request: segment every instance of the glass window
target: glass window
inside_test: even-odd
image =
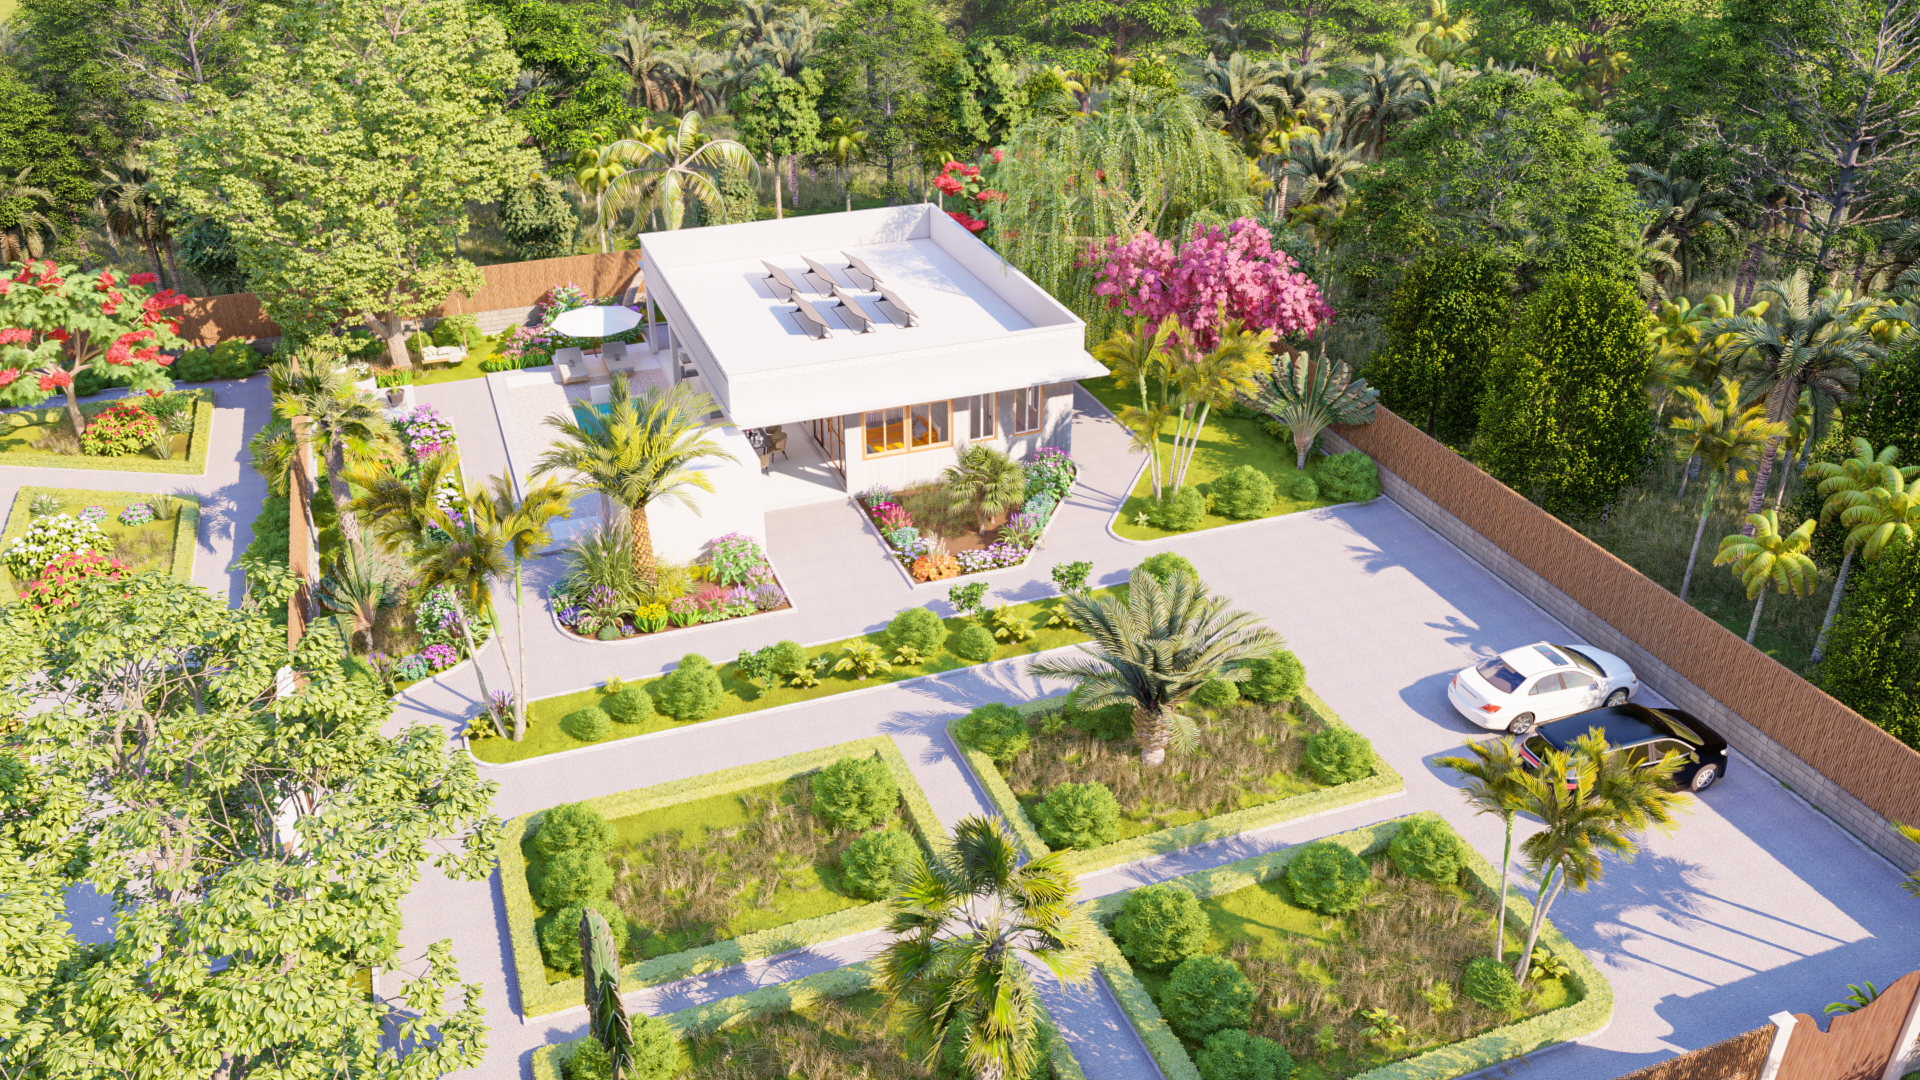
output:
[[[1503,659],[1497,656],[1479,665],[1475,670],[1494,687],[1505,693],[1512,693],[1518,690],[1525,679]]]
[[[1040,389],[1036,386],[1008,392],[1009,435],[1032,433],[1040,428]]]
[[[1538,680],[1529,691],[1530,695],[1537,695],[1556,692],[1562,689],[1562,677],[1560,673],[1549,673]]]
[[[978,395],[959,400],[969,415],[968,436],[971,441],[995,438],[994,395]]]
[[[1534,647],[1536,651],[1555,667],[1562,667],[1569,666],[1568,661],[1556,652],[1546,646],[1542,645]]]
[[[915,449],[944,445],[949,442],[949,403],[944,401],[912,406],[912,444]]]
[[[866,451],[868,456],[895,452],[905,448],[905,419],[906,409],[902,407],[865,413]]]
[[[1606,673],[1603,668],[1596,663],[1589,657],[1574,649],[1561,646],[1560,651],[1564,652],[1575,664],[1596,676],[1604,677]]]
[[[1595,686],[1595,680],[1577,672],[1565,672],[1561,677],[1565,688],[1571,690],[1592,690]]]

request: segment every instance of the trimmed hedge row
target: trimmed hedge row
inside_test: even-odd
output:
[[[0,549],[26,529],[31,519],[31,503],[36,496],[51,495],[62,500],[72,514],[87,505],[98,505],[116,510],[137,503],[149,504],[161,498],[171,498],[176,506],[171,554],[171,576],[178,581],[191,582],[194,555],[197,549],[197,524],[200,511],[199,499],[195,496],[170,496],[123,492],[24,486],[18,489],[15,500],[0,536]],[[17,585],[5,569],[0,568],[0,601],[11,602],[18,599]]]
[[[1600,1030],[1611,1018],[1614,1000],[1610,984],[1593,963],[1548,921],[1542,928],[1538,943],[1567,964],[1579,999],[1570,1005],[1359,1074],[1353,1080],[1449,1080]],[[1169,1080],[1176,1078],[1155,1046],[1156,1033],[1164,1033],[1191,1071],[1192,1063],[1103,927],[1123,906],[1126,893],[1115,893],[1090,902],[1088,912],[1101,927],[1101,969]],[[1302,846],[1295,846],[1167,881],[1192,892],[1201,900],[1210,899],[1280,877]],[[1363,857],[1386,849],[1403,824],[1415,820],[1445,821],[1433,812],[1422,812],[1324,838]],[[1463,845],[1471,884],[1488,900],[1498,900],[1499,875],[1470,845]],[[1508,897],[1508,926],[1524,936],[1532,918],[1532,904],[1516,893]],[[1195,1071],[1182,1073],[1182,1077],[1198,1077]]]
[[[205,474],[214,408],[214,392],[209,388],[182,391],[199,396],[194,405],[194,425],[190,435],[187,460],[162,461],[142,455],[118,457],[100,457],[22,452],[0,453],[0,465],[190,475]],[[84,415],[117,403],[119,399],[81,407]]]
[[[804,1008],[821,1000],[850,997],[871,987],[871,961],[827,971],[671,1013],[664,1017],[678,1035],[685,1037],[703,1035],[747,1021]],[[1051,1030],[1050,1062],[1056,1080],[1087,1080],[1084,1072],[1072,1055],[1056,1024],[1042,1007],[1041,1023]],[[560,1080],[563,1065],[583,1039],[542,1047],[534,1053],[533,1068],[534,1080]]]
[[[1061,864],[1078,875],[1226,838],[1285,821],[1404,791],[1404,779],[1375,752],[1372,775],[1361,779],[1242,809],[1124,840],[1086,851],[1068,850]],[[1050,851],[997,767],[987,756],[952,739],[1002,817],[1006,819],[1031,859]],[[1297,706],[1307,710],[1328,728],[1352,731],[1310,688],[1301,690]],[[1056,699],[1043,699],[1018,706],[1020,712],[1031,713],[1058,703]]]
[[[610,820],[658,809],[681,802],[746,790],[808,774],[846,756],[878,756],[885,761],[899,785],[909,822],[928,845],[938,848],[947,842],[944,829],[904,758],[888,736],[875,736],[802,753],[588,800],[587,804]],[[886,903],[872,902],[724,941],[625,965],[621,976],[628,986],[658,985],[882,927],[890,919]],[[581,1005],[584,981],[579,977],[548,984],[535,930],[535,917],[521,844],[536,826],[542,811],[510,819],[501,833],[497,853],[523,1015],[533,1017]]]

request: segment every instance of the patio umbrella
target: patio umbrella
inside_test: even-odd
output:
[[[619,306],[588,306],[565,312],[553,319],[551,325],[553,329],[570,337],[583,338],[607,337],[629,330],[638,325],[641,319],[640,313],[628,308]]]

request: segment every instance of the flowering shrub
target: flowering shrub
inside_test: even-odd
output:
[[[669,619],[673,625],[683,627],[699,622],[703,607],[698,600],[692,597],[683,596],[674,599],[668,603],[667,607]]]
[[[880,504],[890,502],[893,494],[891,490],[883,485],[876,485],[856,496],[862,505],[870,511]]]
[[[638,609],[634,614],[635,628],[644,633],[657,632],[665,628],[668,622],[668,611],[666,605],[656,603]]]
[[[39,610],[64,610],[74,605],[84,584],[96,580],[118,581],[125,576],[129,568],[119,561],[94,552],[70,553],[57,557],[42,570],[39,576],[20,590],[25,600]]]
[[[756,576],[755,572],[767,566],[766,556],[755,539],[742,533],[731,533],[711,541],[711,553],[708,564],[708,574],[713,581],[726,585],[745,585]]]
[[[756,611],[770,611],[787,603],[788,597],[780,586],[771,582],[762,582],[751,591],[750,601]]]
[[[1156,323],[1172,318],[1178,325],[1177,336],[1187,349],[1204,352],[1218,345],[1220,319],[1241,320],[1249,330],[1271,329],[1281,334],[1311,333],[1334,314],[1316,286],[1289,255],[1273,249],[1271,233],[1250,218],[1239,218],[1225,227],[1195,225],[1191,239],[1178,247],[1143,230],[1130,239],[1107,238],[1085,250],[1079,265],[1097,267],[1096,295],[1103,297],[1110,308]]]
[[[953,554],[963,573],[971,573],[1017,565],[1027,557],[1030,548],[1009,542],[997,542],[984,549],[961,551]]]
[[[1024,548],[1031,548],[1039,539],[1046,525],[1047,519],[1043,516],[1038,516],[1021,511],[1011,515],[1008,524],[1001,530],[1000,535],[1005,542]]]
[[[415,605],[416,628],[425,640],[431,643],[447,642],[459,635],[465,614],[453,585],[442,584],[423,594]]]
[[[1070,490],[1077,472],[1077,466],[1066,452],[1054,447],[1045,447],[1040,450],[1026,466],[1028,500],[1043,494],[1049,495],[1055,502],[1064,501]]]
[[[417,653],[408,656],[394,663],[392,669],[393,676],[397,681],[416,682],[429,676],[434,669],[430,660],[422,653]]]
[[[989,187],[980,167],[955,161],[948,161],[939,176],[932,181],[933,186],[945,194],[966,200],[963,205],[985,212],[986,205],[1004,198],[1004,193]],[[980,233],[987,227],[988,221],[974,218],[963,209],[948,211],[949,216],[973,233]]]
[[[937,551],[924,554],[915,559],[911,568],[911,572],[914,579],[921,582],[943,580],[958,576],[961,572],[961,565],[954,555],[943,551]]]
[[[97,505],[91,505],[82,510],[79,516],[80,521],[91,524],[104,520],[109,514],[104,507]]]
[[[919,539],[919,529],[911,527],[903,527],[890,530],[885,534],[887,542],[893,547],[900,550],[910,549]]]
[[[25,532],[0,553],[0,559],[16,582],[30,581],[57,559],[65,555],[104,554],[111,550],[111,543],[105,532],[94,523],[97,519],[79,519],[63,513],[43,516],[32,520]]]
[[[577,284],[569,282],[568,284],[552,286],[542,295],[535,305],[538,310],[541,323],[549,323],[556,315],[590,305],[591,301]]]
[[[143,526],[155,520],[155,515],[151,506],[143,503],[137,503],[124,508],[118,516],[119,523],[131,527]]]
[[[883,530],[890,531],[910,526],[913,522],[910,513],[903,507],[893,502],[883,502],[870,507],[871,511]]]
[[[124,456],[140,452],[148,447],[161,433],[160,421],[134,404],[115,404],[99,413],[88,423],[81,440],[83,453],[96,456]]]
[[[424,658],[434,671],[445,670],[458,662],[459,658],[457,651],[450,644],[434,644],[426,647],[419,655]]]
[[[409,460],[416,465],[444,451],[455,447],[455,435],[451,423],[440,416],[431,405],[422,404],[397,419],[395,424],[405,445]]]

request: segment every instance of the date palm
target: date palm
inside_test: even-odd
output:
[[[1434,760],[1435,767],[1453,769],[1469,779],[1462,793],[1477,814],[1498,814],[1504,822],[1505,836],[1500,874],[1501,892],[1494,922],[1495,936],[1494,960],[1502,960],[1505,955],[1505,915],[1507,907],[1507,873],[1512,860],[1513,826],[1516,814],[1525,809],[1523,780],[1527,770],[1514,741],[1496,738],[1468,744],[1469,756],[1448,756]]]
[[[1629,173],[1643,200],[1657,215],[1645,230],[1651,237],[1672,236],[1675,240],[1679,280],[1684,285],[1691,277],[1693,266],[1693,248],[1688,244],[1693,237],[1710,225],[1732,229],[1719,208],[1727,202],[1725,194],[1710,188],[1703,182],[1636,163],[1629,166]]]
[[[436,495],[458,482],[458,456],[451,449],[420,462],[417,468],[403,472],[395,470],[390,462],[376,462],[348,472],[348,482],[363,493],[351,504],[356,514],[363,516],[377,543],[388,553],[397,553],[426,544],[436,507]]]
[[[1169,744],[1180,750],[1190,745],[1197,728],[1177,710],[1208,680],[1245,681],[1245,662],[1271,655],[1286,642],[1251,612],[1228,610],[1228,599],[1210,595],[1205,585],[1189,574],[1174,574],[1163,584],[1145,573],[1133,576],[1124,601],[1115,596],[1068,595],[1059,609],[1077,630],[1092,640],[1077,647],[1086,657],[1038,661],[1029,670],[1039,678],[1074,682],[1076,706],[1089,711],[1123,703],[1133,709],[1133,729],[1143,765],[1154,767],[1164,764]]]
[[[1037,1063],[1035,1041],[1040,1005],[1023,960],[1038,962],[1063,984],[1084,984],[1093,972],[1092,924],[1073,902],[1078,888],[1073,875],[1060,865],[1061,853],[1051,853],[1021,865],[1019,848],[1006,825],[997,818],[971,816],[955,824],[951,846],[911,867],[891,905],[893,913],[888,929],[894,938],[875,959],[875,985],[903,1021],[909,1038],[928,1046],[924,1061],[930,1066],[939,1060],[950,1038],[964,1039],[966,1067],[980,1080],[1027,1077]]]
[[[34,167],[29,164],[10,179],[0,177],[0,205],[13,209],[15,220],[12,230],[0,231],[0,264],[43,257],[56,233],[55,222],[41,207],[51,208],[58,202],[52,192],[27,182]]]
[[[513,567],[506,535],[498,524],[477,513],[455,514],[436,506],[429,519],[436,531],[429,530],[425,544],[415,549],[414,568],[424,591],[450,584],[461,603],[461,616],[458,623],[467,654],[472,659],[484,711],[502,739],[508,735],[497,712],[485,704],[493,701],[472,634],[471,624],[489,610],[492,584],[505,581]],[[514,682],[513,668],[508,664],[508,679],[516,703],[525,696]],[[483,498],[482,492],[465,493],[468,507]]]
[[[650,585],[657,579],[647,506],[658,499],[673,499],[699,514],[694,490],[713,492],[712,482],[696,462],[738,460],[708,436],[719,426],[706,419],[714,407],[712,398],[680,383],[667,390],[650,389],[640,398],[631,397],[625,375],[614,376],[611,404],[606,412],[584,407],[575,410],[572,417],[548,416],[546,421],[562,438],[536,461],[533,476],[563,471],[572,473],[577,486],[601,493],[627,510],[634,570],[640,580]]]
[[[1366,167],[1358,151],[1343,146],[1343,138],[1337,126],[1330,124],[1315,137],[1292,140],[1288,146],[1288,175],[1303,180],[1302,203],[1337,207],[1344,204],[1349,193],[1351,178]]]
[[[1253,147],[1262,134],[1278,122],[1278,110],[1288,100],[1286,90],[1278,84],[1278,64],[1252,59],[1236,51],[1224,60],[1210,57],[1200,62],[1195,90],[1200,105],[1225,134],[1244,147]]]
[[[628,75],[629,85],[627,100],[630,107],[635,106],[644,95],[646,109],[664,107],[664,96],[653,75],[662,67],[671,41],[670,36],[630,13],[601,48]]]
[[[1817,569],[1807,554],[1817,521],[1810,518],[1789,534],[1779,534],[1777,510],[1747,515],[1745,530],[1722,539],[1713,565],[1729,565],[1734,573],[1740,576],[1748,597],[1757,600],[1746,640],[1751,645],[1756,633],[1768,586],[1785,593],[1804,597],[1812,592],[1818,580]]]
[[[1717,394],[1712,397],[1688,385],[1678,389],[1692,413],[1673,420],[1670,427],[1678,439],[1679,455],[1684,460],[1700,459],[1708,475],[1706,495],[1678,597],[1686,599],[1719,476],[1730,471],[1736,463],[1750,462],[1760,455],[1770,442],[1786,432],[1786,424],[1767,420],[1765,405],[1756,402],[1743,408],[1739,405],[1740,386],[1734,379],[1723,379]]]
[[[980,532],[984,533],[993,519],[1018,509],[1024,503],[1026,488],[1025,469],[1005,453],[984,443],[974,443],[961,451],[957,463],[944,469],[940,477],[942,492],[952,509],[972,511]]]
[[[1897,467],[1900,449],[1891,445],[1876,453],[1866,438],[1853,439],[1854,456],[1840,463],[1820,462],[1809,467],[1808,475],[1820,481],[1818,491],[1825,496],[1820,520],[1838,517],[1841,525],[1849,529],[1844,542],[1844,558],[1809,662],[1817,664],[1823,659],[1825,641],[1843,596],[1854,555],[1859,552],[1863,561],[1874,561],[1888,544],[1896,540],[1911,541],[1920,522],[1920,486],[1910,488],[1907,483],[1920,475],[1920,466]]]
[[[372,397],[354,386],[349,374],[324,355],[303,355],[298,372],[289,365],[271,365],[268,372],[275,390],[273,408],[276,422],[263,429],[250,443],[256,470],[267,476],[284,476],[296,450],[309,447],[319,451],[342,538],[356,551],[364,548],[361,530],[346,477],[350,461],[390,459],[398,455],[398,441],[383,412]],[[296,431],[294,418],[303,418]]]
[[[1364,378],[1355,378],[1345,365],[1326,357],[1324,350],[1316,361],[1303,354],[1289,354],[1275,361],[1270,372],[1250,396],[1256,407],[1289,427],[1295,444],[1297,469],[1305,471],[1307,455],[1316,439],[1330,424],[1364,424],[1373,421],[1379,392],[1369,386]]]
[[[523,689],[527,684],[525,649],[525,615],[523,593],[523,562],[539,548],[552,543],[550,525],[556,519],[570,516],[572,493],[570,488],[549,478],[518,495],[510,472],[489,478],[472,507],[476,515],[485,518],[503,533],[513,564],[513,579],[518,645],[518,682]],[[527,703],[523,695],[515,698],[515,718],[514,741],[521,741],[525,735]]]

